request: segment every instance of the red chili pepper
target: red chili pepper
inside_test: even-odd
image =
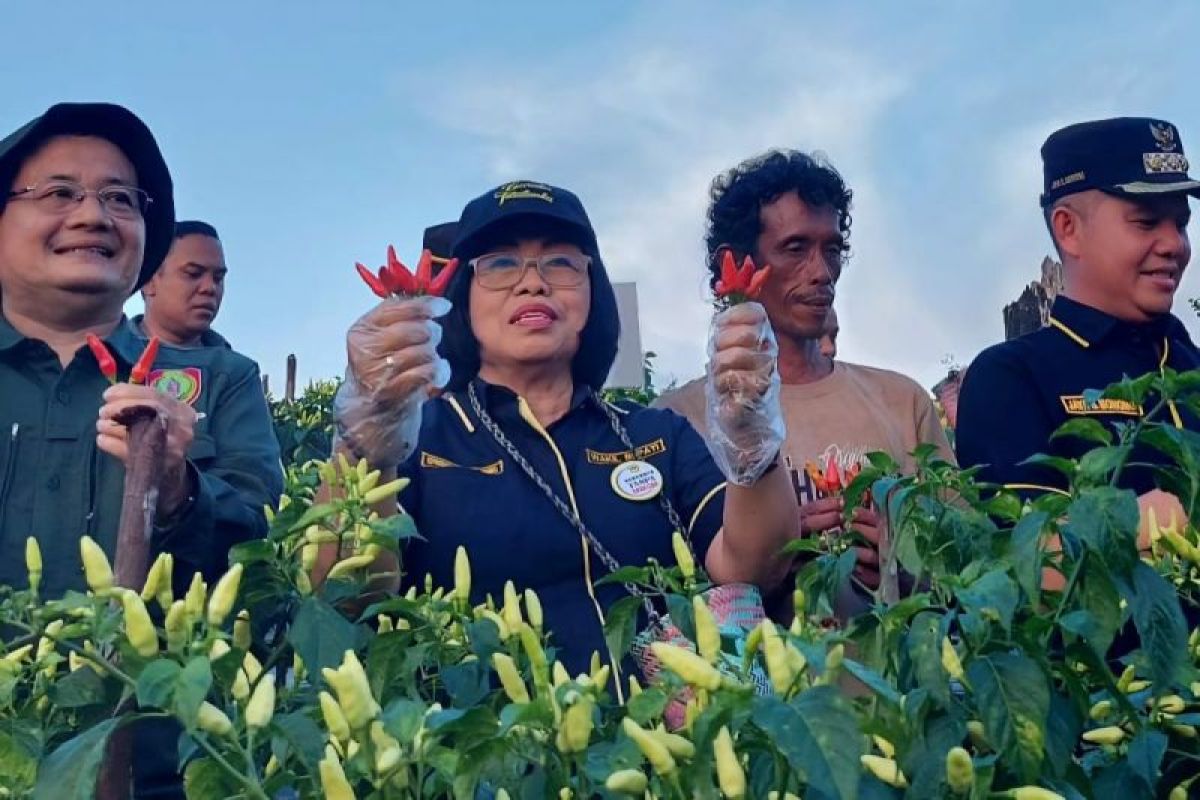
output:
[[[158,351],[160,342],[158,336],[152,336],[143,352],[133,367],[130,373],[129,383],[137,385],[144,383],[152,366]]]
[[[437,276],[433,279],[429,286],[429,294],[436,296],[443,296],[453,275],[456,271],[459,263],[457,259],[452,259],[443,265]]]
[[[433,277],[433,259],[431,251],[423,250],[415,274],[398,259],[393,246],[388,246],[387,262],[376,274],[361,264],[355,264],[359,274],[376,295],[385,298],[394,295],[410,297],[425,295],[442,296],[458,265],[457,259],[452,260],[443,266],[437,277]]]
[[[739,269],[731,251],[726,249],[723,253],[719,280],[714,287],[716,296],[728,306],[737,304],[757,297],[769,275],[770,265],[765,265],[760,269],[756,267],[752,258],[747,255]]]
[[[723,250],[722,263],[720,273],[720,278],[715,287],[715,291],[718,297],[725,297],[733,293],[737,290],[737,267],[733,254],[729,249]]]
[[[763,287],[771,272],[771,265],[766,265],[755,272],[749,282],[746,292],[746,296],[751,299],[757,299],[761,292]]]
[[[393,293],[409,295],[419,294],[420,287],[415,276],[397,257],[393,246],[389,245],[387,255],[387,268],[391,281],[390,287]]]
[[[819,467],[812,462],[806,462],[805,467],[806,472],[818,493],[823,494],[828,494],[829,488]]]
[[[419,290],[424,291],[428,289],[432,280],[432,252],[428,249],[424,249],[419,259],[416,272],[416,283]]]
[[[827,461],[827,465],[825,475],[825,480],[831,491],[837,492],[844,488],[841,475],[837,463],[831,454]]]
[[[371,289],[376,295],[382,298],[387,298],[390,294],[389,290],[380,279],[366,267],[360,263],[356,263],[356,268],[361,278]]]
[[[748,254],[744,259],[741,267],[738,272],[738,285],[744,288],[748,288],[752,277],[755,271],[755,266],[751,257]]]
[[[110,384],[116,384],[117,368],[117,363],[104,343],[95,334],[90,333],[86,334],[86,341],[97,362],[100,371]]]

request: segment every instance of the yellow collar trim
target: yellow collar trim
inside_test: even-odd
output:
[[[1049,319],[1049,325],[1058,329],[1080,346],[1086,348],[1090,347],[1090,343],[1085,339],[1063,323],[1052,316]]]

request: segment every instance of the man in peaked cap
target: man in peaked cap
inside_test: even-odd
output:
[[[1064,288],[1054,303],[1047,328],[984,350],[967,371],[959,399],[958,454],[962,466],[984,465],[981,478],[1027,492],[1063,490],[1063,476],[1045,467],[1021,463],[1036,453],[1079,458],[1089,445],[1075,437],[1049,438],[1067,420],[1090,417],[1110,427],[1142,417],[1145,409],[1127,401],[1099,398],[1099,392],[1118,380],[1168,368],[1181,371],[1200,367],[1200,355],[1179,319],[1170,313],[1174,296],[1192,252],[1186,228],[1190,218],[1188,196],[1200,193],[1200,181],[1191,179],[1180,135],[1172,123],[1150,118],[1118,118],[1074,124],[1053,133],[1043,145],[1044,191],[1040,198],[1047,225],[1063,265]],[[1184,519],[1177,499],[1157,489],[1153,469],[1133,466],[1133,462],[1162,463],[1160,453],[1138,449],[1121,475],[1121,485],[1138,493],[1141,507],[1158,506],[1158,517]],[[1183,429],[1200,430],[1200,421],[1183,407],[1165,408],[1161,419]]]
[[[121,311],[126,300],[154,274],[171,244],[175,225],[171,176],[151,132],[139,118],[121,106],[94,103],[57,104],[0,142],[0,411],[0,583],[22,588],[27,584],[23,555],[27,536],[36,536],[43,554],[42,596],[59,598],[66,590],[84,588],[78,537],[87,533],[114,557],[127,449],[125,428],[116,421],[123,408],[150,405],[166,418],[168,434],[151,550],[174,553],[177,595],[196,570],[212,579],[226,568],[229,546],[267,532],[263,504],[276,502],[283,487],[279,453],[255,364],[225,348],[178,349],[164,344],[144,385],[109,384],[84,339],[91,333],[105,341],[122,382],[148,343]],[[138,744],[139,797],[181,797],[174,735],[151,737],[152,748]]]

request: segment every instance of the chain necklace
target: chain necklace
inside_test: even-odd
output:
[[[620,569],[620,563],[587,527],[576,512],[562,500],[554,490],[517,448],[483,407],[472,383],[468,384],[467,393],[473,410],[483,426],[506,453],[550,500],[555,507],[576,529],[605,566],[614,574]],[[624,445],[632,453],[634,449],[627,432],[612,408],[590,389],[589,397],[606,415],[613,429]],[[659,495],[660,503],[672,525],[682,533],[691,548],[690,536],[663,490]],[[624,582],[624,586],[631,595],[641,598],[652,624],[659,622],[660,616],[644,591],[629,582]]]

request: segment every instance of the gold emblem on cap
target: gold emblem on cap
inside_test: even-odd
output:
[[[538,199],[552,204],[554,200],[551,187],[545,184],[527,181],[509,182],[498,188],[494,195],[498,201],[498,205],[503,205],[506,201],[520,199]]]
[[[1167,123],[1150,122],[1149,126],[1153,137],[1161,151],[1168,152],[1174,151],[1177,146],[1176,134],[1173,126]]]
[[[1180,153],[1147,153],[1142,156],[1146,174],[1179,173],[1186,173],[1189,167],[1187,159]]]

